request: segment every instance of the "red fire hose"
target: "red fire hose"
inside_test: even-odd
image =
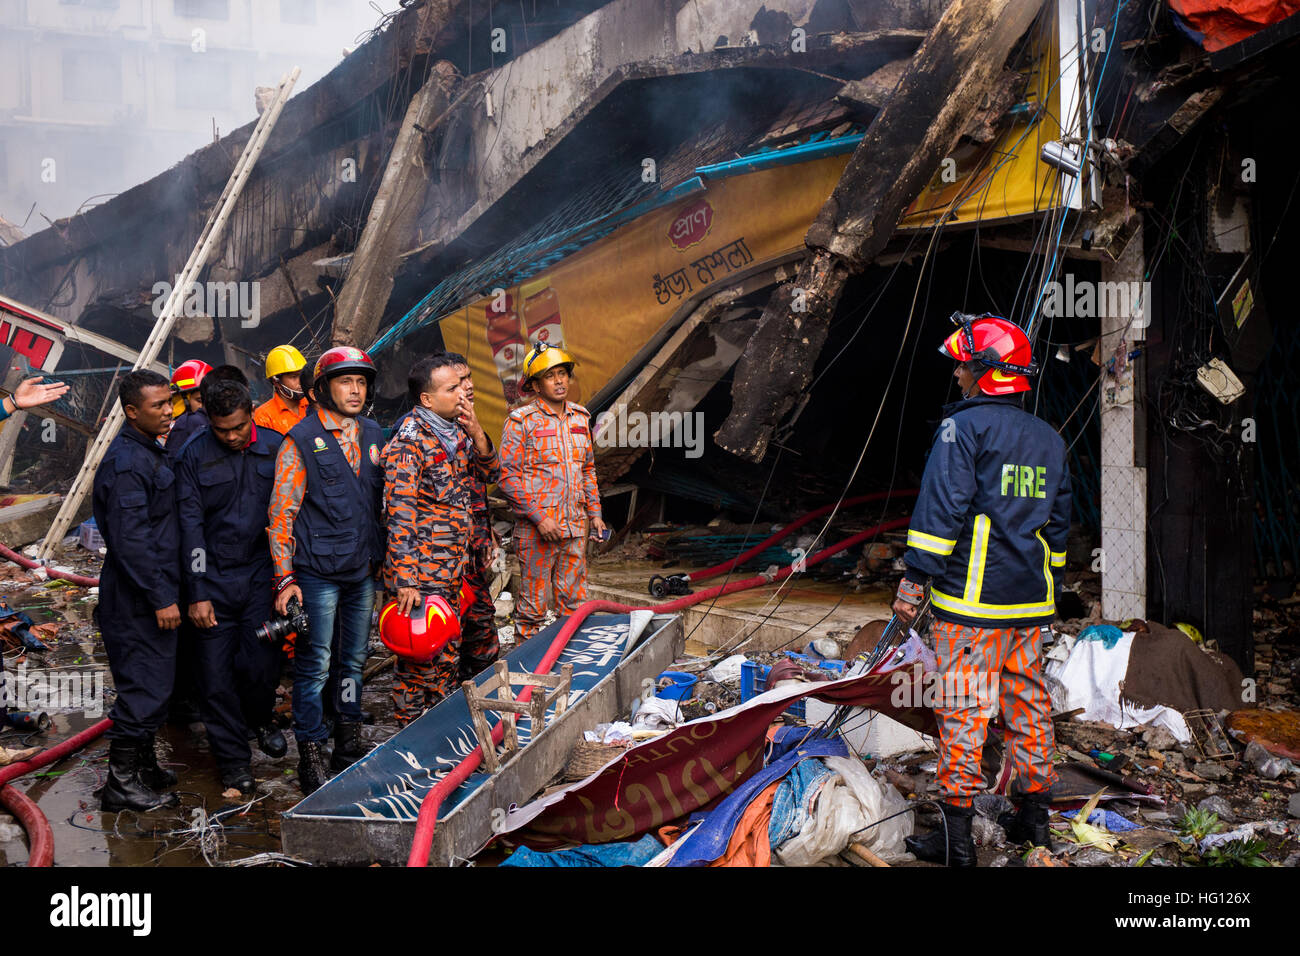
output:
[[[568,617],[537,667],[536,673],[546,673],[555,663],[569,640],[588,615],[597,612],[627,613],[634,610],[675,611],[712,598],[782,580],[794,573],[793,567],[785,567],[770,578],[759,575],[717,586],[658,605],[638,607],[605,601],[590,601],[581,605]],[[424,795],[418,816],[415,835],[407,863],[408,867],[426,867],[441,803],[463,783],[478,767],[482,760],[482,749],[479,745],[449,773]],[[885,531],[908,526],[910,518],[900,518],[887,521],[858,533],[807,558],[804,565],[811,566]],[[504,738],[504,726],[499,722],[493,729],[492,738],[495,745]],[[522,689],[518,699],[524,702],[531,697],[532,686]],[[779,535],[785,536],[791,528],[787,527]]]
[[[901,499],[916,497],[919,493],[919,487],[885,492],[877,492],[846,499],[838,504],[830,504],[807,513],[744,552],[718,565],[689,573],[681,576],[688,582],[699,582],[715,577],[731,570],[753,557],[761,553],[770,546],[788,537],[790,533],[823,516],[829,514],[837,508],[846,508],[874,501],[896,498]]]
[[[47,567],[29,559],[0,543],[0,555],[21,566],[30,569],[43,568],[50,577],[66,580],[75,584],[86,587],[99,587],[99,579],[62,571]]]
[[[48,821],[36,803],[15,788],[6,785],[9,781],[62,758],[100,737],[112,724],[112,720],[104,719],[69,739],[39,754],[30,760],[0,768],[0,804],[12,811],[15,817],[28,833],[30,846],[27,867],[50,867],[53,860],[53,834]],[[62,579],[84,587],[98,587],[99,579],[45,567],[46,572],[50,577]],[[25,568],[35,569],[44,567],[0,543],[0,555]]]
[[[78,750],[100,737],[113,723],[111,719],[105,718],[63,742],[38,754],[31,759],[0,768],[0,802],[11,810],[29,834],[30,849],[27,867],[47,867],[53,864],[53,835],[48,821],[37,805],[17,789],[8,785],[11,781],[32,771],[53,763]]]

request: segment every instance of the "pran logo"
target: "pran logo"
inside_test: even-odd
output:
[[[714,212],[707,200],[701,199],[684,210],[669,226],[668,237],[674,248],[680,251],[701,243],[709,234],[714,216]]]

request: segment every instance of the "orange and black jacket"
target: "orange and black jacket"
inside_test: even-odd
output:
[[[414,415],[406,416],[384,450],[384,502],[388,537],[383,570],[383,584],[388,591],[406,587],[419,589],[422,594],[439,593],[455,600],[468,563],[474,534],[474,491],[477,483],[490,484],[500,477],[497,451],[490,447],[487,456],[480,456],[467,436],[462,434],[454,454],[449,454],[431,428]]]

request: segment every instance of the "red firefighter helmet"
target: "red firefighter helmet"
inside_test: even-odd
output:
[[[171,379],[171,385],[174,391],[182,394],[193,391],[198,389],[203,379],[212,368],[208,363],[197,359],[191,359],[180,364],[173,373]]]
[[[398,613],[396,601],[390,601],[381,610],[379,618],[379,630],[382,643],[392,652],[402,658],[423,663],[433,661],[446,645],[460,635],[460,619],[447,600],[439,595],[433,595],[415,607],[409,615]]]
[[[1037,374],[1038,368],[1032,360],[1032,346],[1025,332],[1011,321],[989,314],[973,316],[958,312],[953,314],[952,321],[959,326],[939,347],[939,352],[959,362],[977,362],[987,367],[976,383],[982,392],[988,395],[1007,395],[1031,390],[1028,376]]]
[[[313,377],[317,381],[330,378],[337,374],[348,372],[359,372],[366,376],[368,384],[373,385],[376,373],[376,368],[370,356],[363,350],[349,346],[340,346],[329,349],[321,355],[314,366]]]

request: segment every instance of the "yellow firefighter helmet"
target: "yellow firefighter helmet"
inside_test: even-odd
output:
[[[569,353],[560,347],[549,345],[545,342],[538,342],[524,359],[523,368],[523,377],[527,380],[541,375],[555,367],[564,365],[568,365],[568,371],[572,374],[575,361]]]
[[[301,352],[291,345],[280,345],[271,349],[267,356],[265,370],[266,378],[270,379],[281,374],[299,372],[307,365],[306,361]]]

